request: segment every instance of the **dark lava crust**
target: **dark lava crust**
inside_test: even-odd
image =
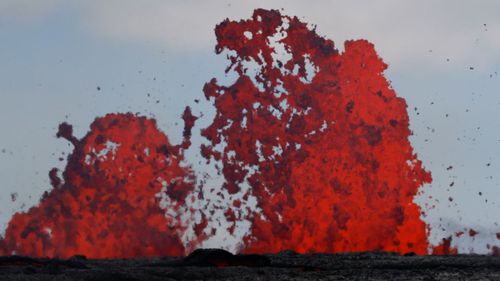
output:
[[[309,254],[303,255],[292,252],[264,255],[234,255],[222,250],[211,249],[196,251],[186,258],[174,257],[167,257],[136,259],[92,260],[79,255],[67,260],[51,259],[37,259],[16,256],[8,257],[0,257],[0,280],[154,280],[350,280],[500,280],[500,256],[463,255],[451,256],[429,256],[401,255],[390,253]]]

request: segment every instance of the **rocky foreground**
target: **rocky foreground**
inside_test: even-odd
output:
[[[463,255],[453,256],[429,256],[401,255],[390,253],[311,254],[303,255],[290,252],[268,255],[233,255],[222,250],[197,250],[187,257],[165,257],[141,259],[107,260],[91,260],[79,255],[67,260],[51,259],[37,259],[16,256],[8,257],[0,257],[0,280],[154,280],[348,280],[500,280],[500,256]]]

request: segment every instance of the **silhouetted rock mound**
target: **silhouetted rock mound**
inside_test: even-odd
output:
[[[261,255],[234,255],[227,251],[220,249],[197,249],[188,256],[183,260],[182,259],[181,265],[186,266],[222,267],[231,266],[261,267],[268,266],[272,265],[268,257]]]

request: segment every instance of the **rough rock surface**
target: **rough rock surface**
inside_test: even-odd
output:
[[[89,260],[82,256],[77,256],[67,260],[49,259],[35,259],[24,257],[0,257],[0,280],[7,280],[427,280],[500,280],[500,256],[463,255],[449,256],[431,256],[401,255],[390,253],[307,254],[302,255],[291,252],[283,252],[271,255],[233,255],[221,250],[198,251],[185,258],[175,257],[165,257],[142,259]]]

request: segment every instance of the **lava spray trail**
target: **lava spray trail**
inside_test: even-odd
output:
[[[224,187],[231,193],[238,193],[243,182],[250,185],[249,195],[254,196],[260,209],[247,217],[252,223],[251,231],[244,239],[244,252],[274,252],[291,249],[301,252],[334,252],[379,250],[425,254],[428,250],[426,226],[420,218],[420,208],[412,201],[422,184],[431,182],[431,176],[416,157],[408,139],[410,132],[406,101],[397,96],[382,73],[388,67],[377,54],[372,44],[364,40],[346,41],[343,54],[336,49],[333,42],[317,35],[315,31],[295,17],[282,16],[278,11],[256,10],[251,19],[239,21],[226,20],[216,27],[217,40],[216,53],[226,52],[231,63],[226,71],[234,70],[239,76],[231,86],[220,86],[215,79],[206,84],[204,91],[207,99],[212,100],[216,108],[216,116],[212,124],[201,132],[211,143],[201,149],[206,158],[220,159],[223,163]]]
[[[184,255],[184,247],[178,234],[184,230],[179,218],[179,212],[183,211],[188,195],[194,187],[194,177],[190,168],[181,166],[183,146],[189,145],[189,135],[195,119],[187,107],[183,117],[186,121],[185,140],[181,146],[172,146],[164,134],[158,130],[154,120],[129,114],[109,114],[94,121],[89,132],[81,141],[72,135],[72,127],[64,122],[59,128],[58,137],[64,137],[74,145],[74,151],[69,157],[67,166],[61,180],[57,175],[57,169],[52,170],[50,174],[53,190],[42,198],[40,205],[31,209],[26,213],[16,213],[8,225],[4,242],[4,251],[22,255],[67,257],[77,254],[83,254],[95,258],[129,257],[163,255]],[[159,208],[162,202],[165,209]]]

